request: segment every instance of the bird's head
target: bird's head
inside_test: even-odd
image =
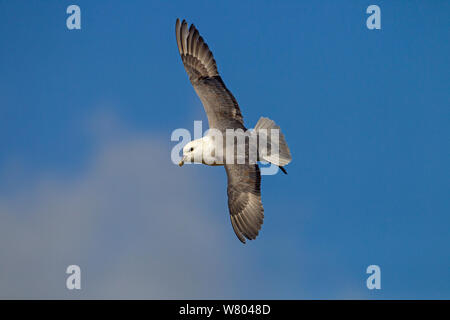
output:
[[[180,168],[185,162],[192,163],[202,163],[203,147],[202,149],[203,143],[202,139],[198,139],[190,142],[184,146],[183,151],[183,155],[181,160],[179,163]]]

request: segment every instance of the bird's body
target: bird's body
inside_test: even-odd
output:
[[[202,138],[189,142],[183,149],[183,158],[180,165],[186,162],[194,162],[209,165],[224,165],[228,180],[228,203],[232,227],[240,241],[245,243],[245,239],[255,239],[263,223],[264,211],[261,200],[261,175],[257,161],[265,160],[282,167],[291,161],[290,151],[277,125],[270,119],[262,118],[258,121],[254,131],[248,131],[244,124],[243,118],[238,104],[232,93],[228,90],[218,72],[216,63],[211,51],[193,24],[188,28],[186,21],[180,22],[177,18],[176,25],[176,36],[178,48],[186,71],[193,86],[203,105],[207,115],[210,129],[208,134]],[[268,143],[270,154],[264,151],[256,141],[267,140],[270,130],[278,130],[280,139]],[[236,147],[229,148],[227,143],[235,143]],[[239,152],[239,146],[243,148],[244,152]],[[273,153],[276,148],[279,152]]]

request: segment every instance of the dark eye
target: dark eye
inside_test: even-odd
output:
[[[190,149],[190,151],[191,153],[194,149],[192,146]]]

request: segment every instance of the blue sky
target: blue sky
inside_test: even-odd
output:
[[[0,216],[2,220],[0,258],[0,288],[0,297],[244,298],[327,299],[354,298],[450,298],[449,165],[449,5],[448,1],[228,1],[224,2],[200,1],[4,1],[0,2]],[[179,168],[170,162],[171,132],[177,128],[193,129],[193,120],[206,120],[201,104],[189,82],[179,58],[174,35],[174,24],[177,16],[195,24],[214,53],[222,77],[239,102],[247,127],[252,127],[262,115],[272,118],[282,127],[294,159],[287,167],[289,175],[263,176],[262,190],[266,219],[258,239],[244,246],[234,236],[229,222],[226,199],[226,177],[223,169],[194,166]],[[78,261],[89,276],[84,289],[77,294],[64,289],[64,266]],[[366,268],[373,263],[382,267],[382,290],[369,291],[365,286]],[[81,7],[82,30],[66,29],[66,7],[73,3]],[[367,30],[365,10],[372,3],[381,7],[381,30]],[[25,278],[28,268],[43,276],[38,280]],[[171,221],[187,219],[185,227],[171,228]],[[183,279],[187,280],[156,284],[161,279]]]

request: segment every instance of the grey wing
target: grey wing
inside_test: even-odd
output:
[[[260,188],[261,180],[260,170],[257,164],[240,164],[230,165],[226,164],[225,167],[228,179],[228,201],[231,223],[235,234],[242,243],[246,243],[246,238],[252,240],[256,238],[263,223],[264,215],[264,210],[262,205]]]
[[[209,125],[211,128],[224,129],[231,127],[243,127],[243,120],[239,106],[236,100],[232,94],[226,87],[218,72],[216,62],[211,51],[193,24],[188,29],[188,24],[184,19],[181,23],[177,18],[176,25],[176,36],[179,52],[186,71],[193,86],[202,103],[207,114]]]

